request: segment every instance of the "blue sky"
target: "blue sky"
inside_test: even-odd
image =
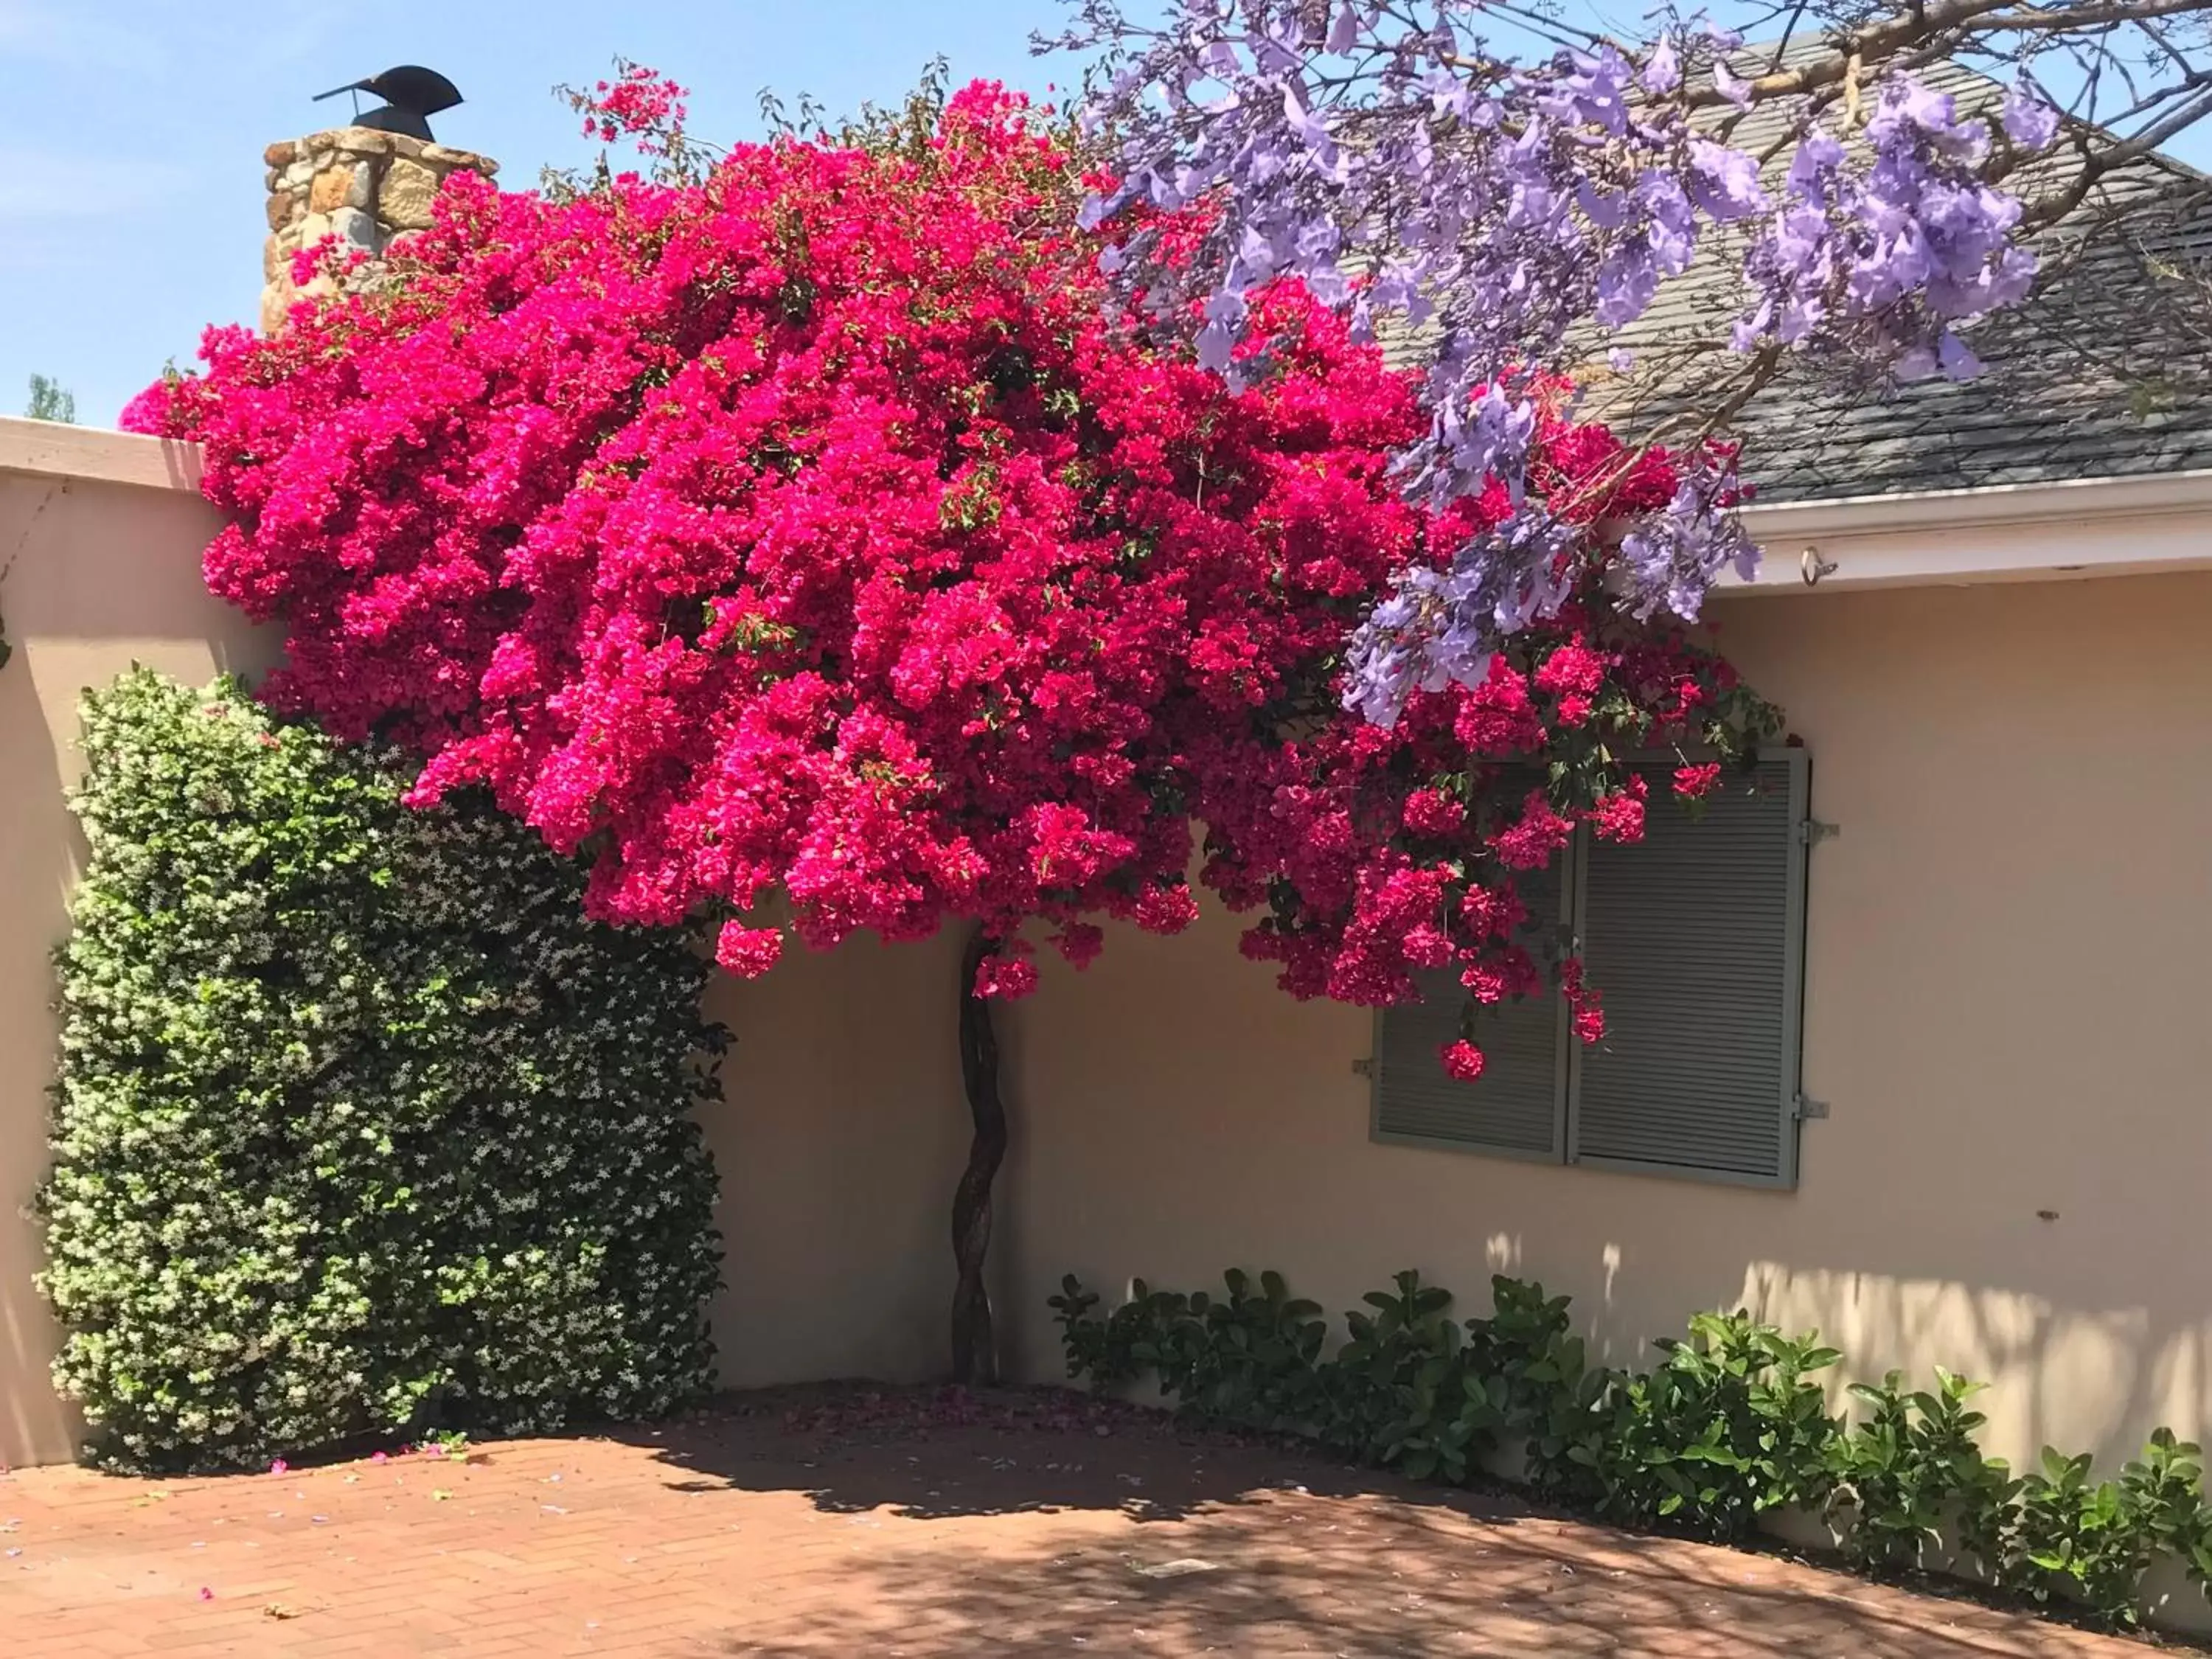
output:
[[[172,358],[189,362],[206,322],[252,319],[258,305],[264,222],[261,152],[268,143],[337,123],[347,102],[311,103],[313,94],[401,62],[422,62],[453,78],[468,101],[434,122],[441,139],[497,157],[512,183],[529,183],[543,162],[580,163],[592,153],[571,112],[548,95],[555,82],[597,80],[617,52],[663,68],[693,89],[693,125],[706,137],[754,132],[759,89],[813,93],[834,112],[900,96],[933,54],[943,52],[960,81],[983,75],[1039,89],[1054,72],[1027,55],[1029,33],[1060,19],[1057,0],[661,0],[637,8],[567,0],[455,0],[377,7],[270,5],[264,0],[0,0],[0,414],[21,413],[32,373],[48,374],[76,392],[82,422],[103,425]]]
[[[1040,91],[1057,71],[1026,50],[1033,29],[1056,27],[1064,14],[1057,0],[668,0],[629,9],[599,0],[411,0],[386,6],[270,5],[265,0],[0,0],[0,413],[20,412],[32,373],[50,374],[76,394],[81,420],[103,425],[171,359],[191,362],[203,325],[256,316],[264,229],[261,152],[268,143],[341,121],[347,102],[312,103],[312,94],[402,62],[422,62],[452,77],[468,100],[435,122],[441,138],[499,158],[509,184],[530,184],[542,163],[578,164],[592,155],[572,112],[549,95],[555,82],[597,80],[617,52],[663,69],[692,88],[693,127],[711,139],[754,134],[759,90],[814,94],[833,114],[901,96],[935,53],[948,58],[957,82],[983,76]],[[1625,0],[1571,0],[1570,9],[1632,33],[1644,6]],[[2199,163],[2212,161],[2212,144],[2193,134],[2181,152]]]

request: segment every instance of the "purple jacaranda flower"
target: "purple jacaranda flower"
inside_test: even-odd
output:
[[[2015,144],[2028,150],[2040,150],[2048,145],[2055,135],[2059,120],[2057,111],[2029,88],[2017,84],[2007,89],[2002,107],[2001,122],[2006,135]]]
[[[1689,161],[1686,179],[1687,191],[1695,205],[1712,219],[1722,222],[1744,217],[1762,210],[1766,204],[1755,158],[1744,152],[1701,138],[1692,138],[1688,147]]]
[[[1488,21],[1477,0],[1443,0],[1414,15],[1370,0],[1170,0],[1170,26],[1157,33],[1099,23],[1129,53],[1085,123],[1117,135],[1119,183],[1082,220],[1095,228],[1135,207],[1208,204],[1209,224],[1170,252],[1157,224],[1133,226],[1108,268],[1124,304],[1153,329],[1182,332],[1204,363],[1238,384],[1270,371],[1268,354],[1245,349],[1254,288],[1293,276],[1346,313],[1359,338],[1415,324],[1429,428],[1400,458],[1397,479],[1423,505],[1440,508],[1498,482],[1522,504],[1536,377],[1568,369],[1587,349],[1587,327],[1620,328],[1645,315],[1705,249],[1741,262],[1743,303],[1728,320],[1728,342],[1746,351],[1785,349],[1860,379],[1959,372],[1972,357],[1954,330],[2025,295],[2036,274],[2033,256],[2018,245],[2019,203],[1986,173],[1991,121],[1906,73],[1885,73],[1863,91],[1868,119],[1851,145],[1809,116],[1771,194],[1752,149],[1673,100],[1692,54],[1729,102],[1747,102],[1752,84],[1725,61],[1741,40],[1709,20],[1666,21],[1641,50],[1600,46],[1516,64],[1481,40]],[[1468,667],[1550,604],[1559,572],[1528,562],[1540,537],[1525,504],[1510,525],[1462,549],[1449,570],[1413,579],[1360,636],[1362,706],[1386,709],[1425,676]],[[1636,600],[1692,611],[1700,584],[1735,555],[1717,488],[1701,489],[1632,530]],[[2007,98],[2002,127],[2014,147],[2043,138],[2054,117],[2026,82]]]

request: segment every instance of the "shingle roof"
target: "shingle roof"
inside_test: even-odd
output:
[[[2133,247],[2106,240],[2053,274],[2024,305],[1967,331],[1986,371],[1972,381],[1929,380],[1854,393],[1809,365],[1794,364],[1744,407],[1733,423],[1746,442],[1743,467],[1763,503],[2130,476],[2212,466],[2212,317],[2175,327],[2172,291],[2148,270],[2145,255],[2202,269],[2212,253],[2212,209],[2199,209],[2185,224],[2171,218],[2140,233]],[[1630,347],[1647,364],[1683,337],[1714,338],[1741,307],[1741,246],[1710,234],[1697,266],[1667,286],[1645,317],[1604,343]],[[1585,379],[1594,411],[1632,429],[1668,412],[1668,401],[1653,398],[1632,410],[1633,382],[1612,386],[1597,362]],[[1943,64],[1922,75],[1971,102],[1996,95],[1996,84],[1958,64]],[[1789,106],[1757,106],[1733,137],[1755,150],[1782,132]],[[2195,175],[2161,157],[2142,166],[2159,181]]]
[[[1986,370],[1972,381],[1923,380],[1856,398],[1802,374],[1777,382],[1747,404],[1736,422],[1747,441],[1746,468],[1766,502],[2100,478],[2212,466],[2212,338],[2187,339],[2154,324],[2162,303],[2153,293],[2154,279],[2135,254],[2114,246],[2067,269],[2015,313],[1991,319],[1968,335]],[[2198,257],[2212,237],[2199,227]]]

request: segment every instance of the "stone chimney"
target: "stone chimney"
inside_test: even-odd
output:
[[[303,289],[294,287],[290,276],[293,256],[302,247],[331,234],[378,258],[404,235],[428,227],[432,200],[447,176],[460,170],[493,176],[498,165],[484,156],[398,134],[354,125],[273,144],[266,149],[269,237],[265,245],[260,319],[264,334],[276,333],[297,299],[335,289],[330,277],[319,276]]]

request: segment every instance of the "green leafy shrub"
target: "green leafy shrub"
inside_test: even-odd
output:
[[[1340,1451],[1405,1472],[1414,1477],[1463,1480],[1491,1443],[1465,1395],[1466,1356],[1460,1325],[1449,1316],[1453,1297],[1448,1290],[1422,1285],[1415,1273],[1396,1274],[1392,1291],[1369,1292],[1364,1299],[1372,1310],[1347,1313],[1348,1340],[1327,1364],[1316,1364],[1306,1392],[1315,1401],[1322,1439]]]
[[[1256,1295],[1250,1277],[1233,1268],[1225,1274],[1226,1297],[1153,1291],[1141,1280],[1133,1281],[1129,1301],[1103,1317],[1092,1314],[1100,1299],[1071,1276],[1064,1281],[1064,1294],[1048,1299],[1062,1329],[1073,1372],[1111,1387],[1153,1374],[1164,1393],[1182,1401],[1194,1414],[1241,1427],[1312,1433],[1315,1402],[1310,1382],[1326,1332],[1318,1304],[1289,1298],[1279,1274],[1262,1273]]]
[[[1279,1274],[1261,1274],[1256,1291],[1247,1275],[1233,1270],[1224,1276],[1228,1296],[1215,1299],[1200,1293],[1188,1298],[1181,1314],[1166,1321],[1164,1360],[1176,1377],[1176,1391],[1206,1416],[1261,1429],[1288,1428],[1303,1422],[1311,1406],[1300,1380],[1310,1374],[1326,1333],[1317,1304],[1289,1298]],[[1172,1309],[1172,1300],[1162,1293],[1153,1293],[1156,1309]]]
[[[1881,1384],[1852,1384],[1849,1392],[1869,1408],[1866,1419],[1831,1446],[1832,1507],[1843,1522],[1845,1553],[1863,1570],[1879,1571],[1914,1568],[1950,1536],[1992,1577],[2002,1565],[2002,1540],[2016,1518],[2019,1483],[2003,1460],[1984,1457],[1974,1437],[1987,1419],[1966,1403],[1985,1387],[1938,1367],[1936,1391],[1907,1391],[1900,1372],[1891,1371]]]
[[[1504,1444],[1523,1443],[1531,1481],[1547,1492],[1630,1522],[1671,1522],[1713,1536],[1740,1537],[1765,1508],[1818,1502],[1828,1490],[1827,1446],[1839,1431],[1811,1376],[1838,1356],[1739,1316],[1699,1316],[1686,1342],[1662,1342],[1668,1358],[1656,1372],[1639,1375],[1586,1366],[1581,1340],[1568,1334],[1567,1298],[1502,1276],[1493,1281],[1495,1308],[1490,1317],[1455,1321],[1450,1292],[1406,1271],[1346,1316],[1347,1340],[1324,1359],[1325,1328],[1316,1304],[1290,1299],[1280,1274],[1261,1273],[1256,1296],[1248,1274],[1231,1269],[1226,1298],[1152,1290],[1139,1280],[1127,1304],[1102,1317],[1097,1296],[1070,1277],[1050,1303],[1062,1327],[1071,1375],[1112,1386],[1152,1373],[1164,1394],[1200,1419],[1305,1434],[1346,1455],[1419,1478],[1463,1482]]]
[[[2157,1555],[2172,1555],[2212,1597],[2212,1509],[2205,1505],[2200,1451],[2163,1429],[2115,1480],[2092,1483],[2089,1459],[2045,1451],[2043,1473],[2016,1480],[2002,1460],[1983,1456],[1974,1437],[1986,1419],[1968,1403],[1983,1386],[1939,1370],[1936,1391],[1907,1391],[1899,1373],[1850,1390],[1869,1410],[1855,1426],[1830,1413],[1817,1376],[1839,1361],[1838,1351],[1734,1313],[1695,1316],[1686,1340],[1660,1340],[1662,1361],[1645,1372],[1591,1365],[1571,1325],[1568,1298],[1499,1275],[1489,1316],[1455,1321],[1450,1292],[1407,1271],[1346,1316],[1346,1340],[1331,1353],[1316,1304],[1291,1299],[1281,1277],[1231,1272],[1226,1301],[1135,1285],[1130,1301],[1109,1311],[1071,1275],[1051,1304],[1061,1326],[1071,1376],[1113,1387],[1151,1374],[1182,1409],[1202,1419],[1299,1432],[1354,1457],[1418,1477],[1465,1482],[1501,1449],[1519,1449],[1526,1480],[1541,1495],[1613,1520],[1741,1541],[1771,1510],[1826,1510],[1839,1526],[1847,1558],[1868,1571],[1921,1566],[1929,1547],[1951,1539],[1996,1582],[2044,1601],[2079,1605],[2114,1626],[2136,1622],[2142,1575]]]
[[[2080,1601],[2118,1624],[2135,1624],[2141,1580],[2156,1555],[2166,1550],[2179,1554],[2201,1584],[2208,1520],[2203,1506],[2202,1456],[2199,1449],[2162,1428],[2154,1433],[2140,1460],[2126,1463],[2118,1480],[2092,1482],[2089,1454],[2067,1457],[2046,1447],[2039,1469],[2020,1481],[2017,1517],[2006,1541],[1999,1577],[2039,1602]]]
[[[91,850],[59,962],[64,1029],[50,1181],[40,1195],[52,1261],[42,1282],[67,1334],[56,1378],[86,1408],[96,1459],[132,1468],[234,1467],[361,1437],[452,1427],[511,1433],[665,1411],[708,1387],[714,1364],[704,1309],[718,1278],[714,1172],[690,1108],[712,1094],[722,1036],[697,1014],[706,969],[676,932],[614,930],[584,920],[581,872],[488,805],[415,811],[400,805],[405,774],[386,757],[339,748],[309,726],[277,724],[228,680],[203,694],[137,670],[84,703],[87,778],[75,800]]]
[[[1616,1373],[1595,1400],[1590,1424],[1567,1456],[1592,1471],[1599,1513],[1634,1525],[1671,1522],[1701,1535],[1729,1540],[1747,1536],[1766,1510],[1816,1504],[1827,1495],[1827,1449],[1841,1430],[1812,1374],[1832,1365],[1840,1355],[1810,1339],[1794,1340],[1740,1313],[1695,1315],[1688,1340],[1661,1340],[1664,1362],[1649,1373]]]

